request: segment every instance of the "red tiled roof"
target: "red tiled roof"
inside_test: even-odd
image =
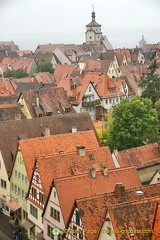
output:
[[[1,81],[0,82],[0,96],[4,96],[13,95],[15,93],[15,89],[11,81],[8,81],[8,79],[5,80],[5,79]]]
[[[5,64],[7,68],[8,64],[15,70],[19,69],[23,69],[24,70],[29,74],[31,70],[32,66],[34,62],[34,59],[30,58],[25,59],[21,58],[20,59],[18,58],[3,58],[2,63],[4,66]]]
[[[93,27],[98,26],[102,26],[95,21],[91,21],[90,23],[86,25],[86,27],[90,27],[95,26]]]
[[[103,223],[107,221],[106,218],[106,214],[109,208],[110,219],[113,224],[113,230],[129,230],[129,226],[133,227],[133,229],[139,229],[143,230],[152,229],[152,225],[154,220],[154,216],[157,204],[160,200],[159,196],[160,194],[160,184],[153,184],[155,185],[143,186],[129,189],[125,189],[124,197],[120,202],[116,196],[115,191],[111,193],[107,193],[89,197],[78,199],[76,201],[76,205],[78,208],[84,229],[96,230],[96,234],[91,234],[86,232],[87,239],[92,240],[97,240],[98,238],[100,228],[103,234],[103,229],[108,230],[103,227]],[[132,238],[124,233],[125,234],[116,234],[116,239],[120,240],[125,239],[134,239]],[[151,238],[139,238],[135,237],[136,240],[140,239],[144,239],[148,240]],[[128,179],[131,179],[128,172]],[[135,181],[130,181],[128,182],[132,183]],[[140,192],[143,195],[139,195]],[[127,182],[127,176],[126,179]]]
[[[122,52],[120,53],[115,50],[114,51],[116,54],[119,66],[122,66],[123,61],[125,53]]]
[[[107,73],[110,66],[112,62],[111,60],[85,60],[87,61],[80,61],[83,62],[87,63],[85,65],[84,71],[88,72],[95,71],[101,71],[103,73]]]
[[[39,50],[43,52],[53,52],[57,47],[65,45],[63,44],[45,44],[43,45],[38,45],[37,49],[36,50],[36,51]]]
[[[54,83],[55,82],[54,78],[52,74],[48,72],[38,72],[40,73],[35,73],[34,76],[36,80],[36,82],[42,83],[41,82],[45,84],[48,83]]]
[[[72,180],[73,175],[74,176],[80,176],[80,179],[85,178],[87,182],[90,179],[89,174],[90,169],[95,167],[96,171],[99,171],[102,169],[102,166],[105,166],[110,169],[110,168],[114,168],[114,165],[110,151],[108,147],[97,147],[87,148],[86,146],[86,153],[84,156],[80,156],[77,150],[75,150],[71,152],[66,153],[62,153],[48,157],[45,157],[37,158],[38,168],[41,177],[43,190],[45,194],[46,199],[47,197],[49,192],[49,188],[53,179],[57,178],[61,178],[60,183],[64,181],[63,177],[66,179],[70,176]],[[77,180],[74,180],[75,182],[79,181],[77,177]],[[67,186],[63,184],[64,188]],[[76,192],[76,190],[72,189],[73,191]],[[46,173],[46,168],[47,170],[47,176]],[[70,201],[74,201],[73,199]],[[67,180],[64,180],[66,181],[67,184]],[[85,177],[86,174],[86,179]]]
[[[96,180],[92,179],[90,173],[88,173],[76,176],[59,179],[57,179],[54,181],[58,194],[61,207],[65,223],[66,225],[68,221],[70,214],[76,198],[81,198],[89,196],[93,196],[97,194],[101,194],[106,193],[113,192],[116,184],[120,181],[124,184],[126,188],[136,187],[141,186],[141,183],[137,172],[135,168],[133,167],[130,167],[126,168],[121,168],[113,169],[108,171],[108,178],[105,178],[102,171],[96,172]],[[91,229],[90,222],[88,222],[88,225],[84,228],[88,229]],[[133,180],[134,181],[128,181],[129,178]],[[73,187],[68,187],[71,186]]]
[[[128,150],[120,151],[118,154],[118,155],[117,159],[121,167],[125,167],[131,165],[135,165],[136,168],[139,169],[154,165],[159,164],[160,162],[160,151],[159,147],[157,143],[155,143],[153,144],[146,145],[139,147],[133,148]]]
[[[87,147],[85,148],[94,147],[98,147],[99,145],[95,134],[93,130],[88,130],[90,131],[79,132],[67,134],[61,134],[52,136],[37,138],[23,140],[19,140],[19,143],[20,147],[23,157],[29,181],[31,180],[32,171],[33,165],[34,167],[35,158],[41,156],[46,156],[55,154],[59,154],[60,151],[66,152],[70,152],[75,150],[77,145],[83,145]],[[45,176],[46,174],[46,168],[42,169],[45,170]],[[48,173],[47,176],[48,178]]]
[[[160,205],[158,204],[155,215],[155,218],[153,226],[153,234],[152,235],[151,240],[159,240],[160,238]]]
[[[77,69],[77,66],[73,65],[58,65],[60,64],[56,65],[55,71],[54,72],[54,76],[56,80],[56,81],[58,84],[60,80],[63,79],[70,77],[70,76],[73,72],[73,71]]]

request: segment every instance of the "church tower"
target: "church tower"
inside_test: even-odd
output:
[[[139,45],[140,49],[144,44],[147,44],[147,42],[144,37],[144,35],[142,35],[142,39],[139,41]]]
[[[93,6],[92,16],[91,14],[92,20],[89,24],[86,25],[86,34],[85,32],[86,38],[86,44],[95,44],[100,45],[102,38],[101,25],[96,22],[95,19],[95,15],[94,8]]]

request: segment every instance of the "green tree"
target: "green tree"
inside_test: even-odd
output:
[[[142,80],[141,84],[140,82],[140,87],[144,88],[143,92],[142,93],[142,97],[151,99],[154,104],[160,97],[160,77],[157,73],[156,75],[156,69],[158,69],[158,66],[156,61],[152,62],[154,63],[147,69],[150,69],[150,72],[147,77],[143,77]]]
[[[49,60],[45,59],[40,59],[40,61],[38,63],[38,71],[41,72],[48,72],[53,73],[54,71],[53,65]]]
[[[157,110],[159,121],[160,119],[160,97],[155,103],[155,109]]]
[[[9,77],[18,78],[19,79],[20,78],[24,78],[29,76],[29,74],[25,71],[23,69],[11,70],[8,69],[8,70],[3,73],[5,74],[3,74],[5,78]]]
[[[124,99],[118,106],[113,109],[112,116],[112,121],[107,137],[106,145],[110,145],[111,151],[115,146],[119,150],[123,150],[143,145],[147,143],[155,142],[157,140],[158,128],[158,118],[157,111],[152,108],[152,102],[150,99],[138,97],[134,97],[131,101]]]

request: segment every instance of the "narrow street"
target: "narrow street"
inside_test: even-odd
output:
[[[10,217],[3,213],[0,213],[0,240],[12,240],[14,234],[17,229],[22,229],[23,240],[28,240],[28,239],[25,229],[21,228],[19,225],[15,225],[13,220],[10,219]]]

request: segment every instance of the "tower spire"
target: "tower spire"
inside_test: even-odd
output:
[[[94,5],[92,3],[92,21],[95,21],[95,14],[94,9]]]

